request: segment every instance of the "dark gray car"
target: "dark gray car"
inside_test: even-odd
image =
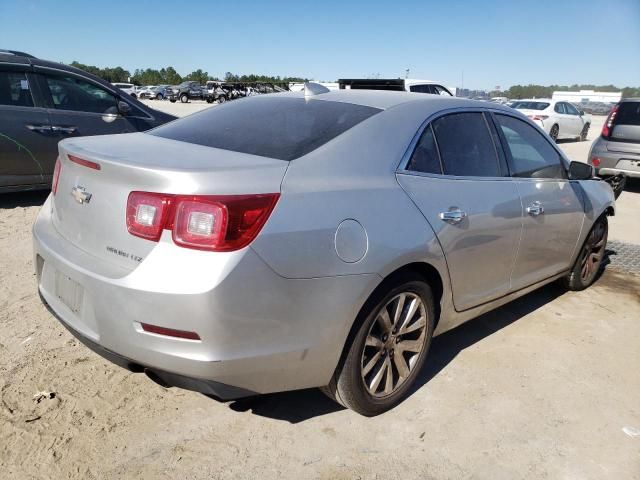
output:
[[[604,125],[600,136],[593,144],[589,154],[588,163],[594,166],[599,176],[606,177],[621,174],[630,177],[640,178],[640,98],[623,100],[613,107]]]
[[[69,137],[123,133],[144,131],[176,119],[173,116],[151,109],[102,79],[81,70],[57,63],[38,59],[22,52],[0,50],[0,192],[50,188],[58,149],[58,141]]]

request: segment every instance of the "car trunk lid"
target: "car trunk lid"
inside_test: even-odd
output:
[[[133,270],[151,251],[158,243],[131,235],[127,230],[126,211],[128,196],[133,191],[191,195],[233,195],[280,192],[280,186],[289,162],[191,144],[140,133],[69,139],[60,143],[61,171],[53,204],[53,223],[59,233],[77,247],[95,256]],[[93,169],[90,162],[100,166]]]

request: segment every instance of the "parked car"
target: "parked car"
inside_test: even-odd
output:
[[[227,90],[225,90],[220,82],[208,81],[206,85],[207,93],[206,101],[209,103],[213,103],[215,100],[219,103],[223,103],[229,99]]]
[[[591,122],[591,117],[568,102],[549,99],[527,99],[516,101],[511,107],[519,110],[530,118],[556,141],[560,139],[577,139],[584,142],[587,138]]]
[[[309,84],[305,92],[258,96],[199,112],[146,133],[66,140],[60,143],[60,156],[53,190],[33,226],[36,273],[41,298],[59,320],[84,343],[112,361],[165,384],[197,390],[226,399],[276,391],[320,387],[334,400],[364,415],[376,415],[396,405],[409,393],[425,363],[432,337],[559,278],[571,291],[587,288],[597,276],[607,243],[607,215],[614,213],[614,198],[610,186],[596,177],[587,163],[569,162],[560,149],[527,118],[509,107],[440,96],[378,91],[333,91]]]
[[[447,88],[440,84],[429,80],[407,79],[338,79],[339,89],[359,89],[376,90],[399,91],[414,92],[450,96],[454,96]]]
[[[125,83],[115,82],[111,84],[113,85],[113,86],[118,88],[123,91],[123,92],[132,96],[135,98],[136,96],[136,87],[135,85],[130,83]]]
[[[146,86],[141,86],[136,88],[136,90],[137,98],[142,99],[147,98],[150,93],[151,89],[155,87],[154,86],[148,85]]]
[[[182,103],[186,103],[190,100],[196,99],[201,100],[206,100],[208,94],[207,90],[195,81],[185,81],[172,90],[171,94],[168,98],[172,103],[178,100]]]
[[[139,102],[119,88],[99,78],[81,70],[61,64],[39,59],[25,53],[2,50],[0,54],[0,192],[50,188],[60,139],[72,137],[143,131],[170,121],[176,117],[149,108]]]
[[[173,92],[169,93],[166,86],[150,86],[140,92],[139,98],[146,99],[152,99],[161,100],[165,98],[169,95],[173,94]]]
[[[588,163],[592,165],[600,176],[607,177],[620,174],[630,177],[640,178],[640,98],[624,99],[613,107],[603,126],[600,136],[594,141],[589,152]]]

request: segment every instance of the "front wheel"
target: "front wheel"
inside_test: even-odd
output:
[[[608,236],[608,221],[606,215],[602,215],[594,224],[583,245],[571,271],[562,281],[565,287],[570,290],[577,291],[583,290],[590,286],[595,280],[601,268],[605,253]]]
[[[581,141],[586,141],[587,139],[590,126],[590,124],[585,124],[581,132],[579,139]]]
[[[435,321],[434,303],[431,287],[418,275],[402,275],[379,290],[367,303],[357,321],[359,325],[357,331],[350,336],[350,341],[331,382],[323,391],[339,403],[365,416],[377,415],[394,407],[406,397],[425,361],[432,337]]]
[[[226,101],[226,97],[225,96],[222,96],[218,97],[218,103],[221,104],[225,102]]]
[[[160,93],[156,95],[156,100],[163,100],[164,96],[163,98],[163,95]]]
[[[187,103],[188,101],[188,95],[186,94],[182,94],[180,97],[181,104],[182,103]]]

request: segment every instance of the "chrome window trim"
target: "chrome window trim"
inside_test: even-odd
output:
[[[470,107],[456,107],[438,111],[431,114],[424,120],[413,137],[400,160],[396,169],[397,174],[454,180],[497,181],[509,181],[513,180],[524,181],[547,182],[569,181],[568,176],[568,168],[570,161],[561,149],[549,139],[547,134],[522,114],[516,111],[512,112],[496,108]],[[424,131],[434,121],[443,116],[453,113],[468,113],[466,112],[475,113],[479,112],[483,113],[500,114],[514,118],[524,122],[536,129],[554,149],[559,155],[564,167],[567,172],[567,178],[562,179],[550,178],[541,178],[513,177],[509,172],[509,176],[503,177],[457,176],[452,175],[428,173],[413,171],[406,168],[415,149]],[[496,149],[498,148],[489,130],[490,136]],[[498,147],[502,149],[502,144]]]

